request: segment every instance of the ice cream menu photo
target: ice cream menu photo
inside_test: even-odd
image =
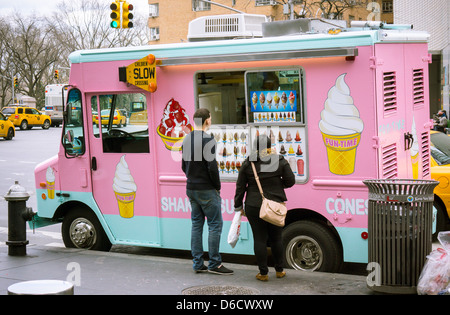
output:
[[[297,102],[297,91],[293,90],[277,91],[250,91],[251,99],[251,111],[253,114],[254,122],[258,123],[267,122],[296,122]]]

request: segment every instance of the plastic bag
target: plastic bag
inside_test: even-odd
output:
[[[230,229],[228,235],[228,243],[232,246],[230,247],[234,248],[238,240],[240,232],[241,222],[241,217],[242,215],[240,211],[236,211],[235,214],[231,224]]]
[[[438,235],[438,239],[443,248],[439,248],[433,251],[427,256],[427,260],[420,275],[417,290],[418,294],[427,295],[450,295],[450,231],[445,232],[440,232]]]

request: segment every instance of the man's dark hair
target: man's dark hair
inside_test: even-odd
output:
[[[205,122],[211,116],[209,110],[205,108],[199,108],[194,114],[194,122],[198,123],[197,122],[201,119],[201,126],[203,126]]]

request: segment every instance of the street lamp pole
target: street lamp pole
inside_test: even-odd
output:
[[[221,7],[234,11],[238,13],[244,14],[246,13],[239,10],[233,8],[222,4],[216,3],[212,1],[206,0],[198,0],[200,1],[211,4],[216,5],[220,7]]]
[[[15,93],[14,80],[14,76],[12,73],[11,83],[12,81],[12,105],[16,104],[15,103]]]
[[[290,20],[294,20],[295,19],[294,12],[294,0],[289,0],[290,12]]]

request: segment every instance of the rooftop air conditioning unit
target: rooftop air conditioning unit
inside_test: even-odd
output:
[[[189,23],[188,40],[191,41],[198,41],[217,40],[243,38],[249,38],[262,37],[262,24],[267,21],[266,15],[244,14],[229,14],[227,15],[222,15],[201,17],[194,20]]]

